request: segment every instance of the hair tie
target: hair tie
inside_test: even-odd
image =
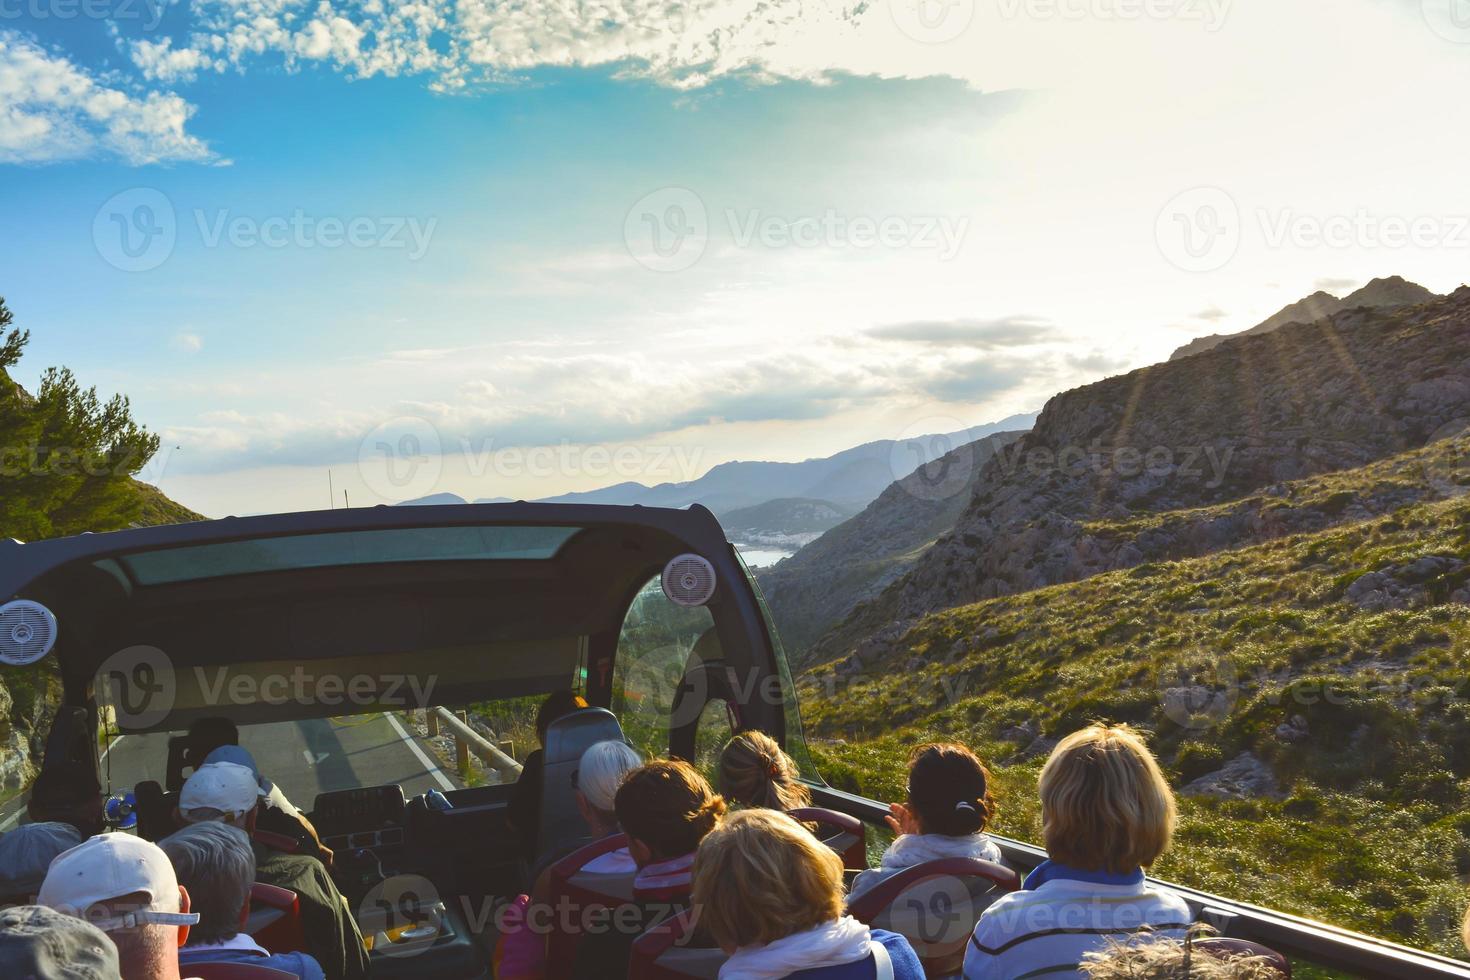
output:
[[[967,801],[958,801],[955,806],[955,811],[968,810],[973,813],[976,812],[975,805]]]

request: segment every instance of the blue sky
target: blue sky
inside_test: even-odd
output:
[[[1036,0],[794,4],[634,2],[607,9],[473,0],[412,3],[180,0],[156,18],[143,0],[91,0],[98,17],[63,17],[71,0],[0,0],[0,291],[34,339],[20,376],[62,363],[105,391],[124,391],[169,448],[148,473],[171,494],[209,514],[319,506],[327,468],[364,503],[395,496],[379,446],[411,443],[436,459],[427,488],[477,496],[537,496],[631,479],[687,479],[728,458],[800,459],[877,438],[956,428],[1039,407],[1053,392],[1150,362],[1198,334],[1245,328],[1320,285],[1340,291],[1379,275],[1404,274],[1442,292],[1460,284],[1470,247],[1461,169],[1470,31],[1447,0],[1346,0],[1328,22],[1307,2]],[[558,463],[533,467],[496,453],[560,446]],[[585,462],[586,447],[626,451],[619,467]]]

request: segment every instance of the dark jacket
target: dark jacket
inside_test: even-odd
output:
[[[278,851],[257,840],[252,842],[256,854],[257,881],[291,890],[299,896],[302,924],[311,956],[320,964],[327,980],[364,980],[368,974],[369,958],[355,917],[321,862],[315,857]]]

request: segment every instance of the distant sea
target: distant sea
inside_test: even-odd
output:
[[[772,565],[785,558],[789,557],[795,553],[795,549],[780,549],[765,545],[758,546],[742,545],[737,542],[736,546],[747,565],[754,567],[763,567]]]

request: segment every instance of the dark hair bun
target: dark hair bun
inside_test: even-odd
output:
[[[924,832],[950,836],[969,836],[983,831],[994,815],[994,803],[989,790],[989,773],[979,759],[969,749],[957,744],[936,743],[919,746],[911,758],[909,778],[909,801],[917,815]]]

